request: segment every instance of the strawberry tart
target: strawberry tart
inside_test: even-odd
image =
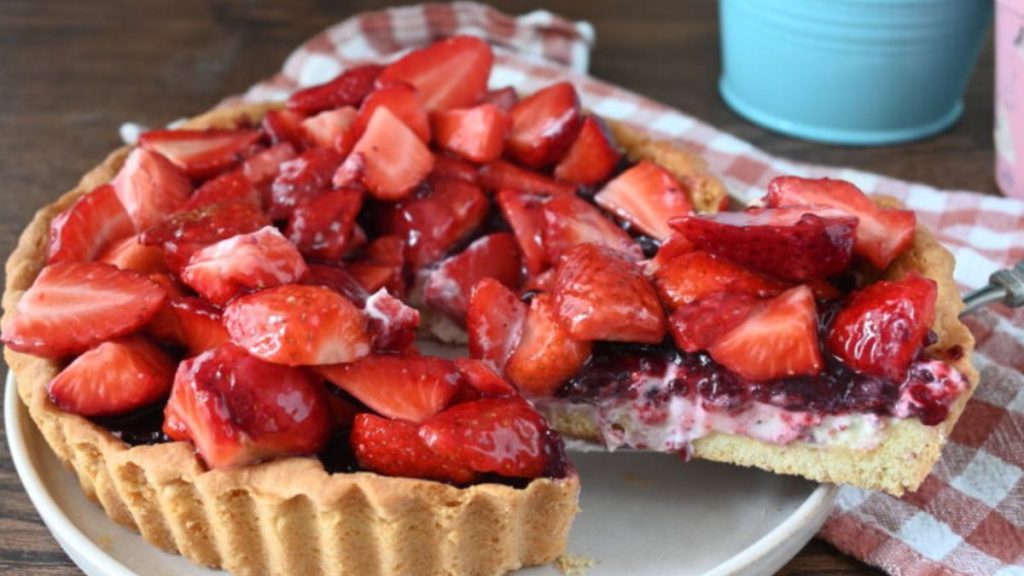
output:
[[[562,552],[577,505],[579,482],[561,439],[669,451],[898,493],[919,484],[976,383],[969,334],[959,321],[951,258],[906,211],[839,181],[778,178],[759,208],[727,213],[725,189],[696,156],[585,112],[571,83],[561,81],[523,98],[511,87],[488,90],[493,53],[481,40],[458,36],[415,51],[390,64],[353,67],[329,82],[296,92],[286,103],[219,108],[176,129],[146,132],[136,145],[115,151],[74,189],[35,215],[8,262],[1,338],[22,399],[50,446],[114,520],[138,530],[152,544],[237,574],[445,574],[495,574],[552,560]],[[454,360],[423,354],[417,347],[427,331],[468,342],[468,353]]]

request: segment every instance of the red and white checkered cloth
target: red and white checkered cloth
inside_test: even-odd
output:
[[[469,3],[431,4],[364,13],[333,26],[303,44],[288,58],[280,74],[255,86],[241,98],[248,100],[282,99],[297,87],[324,82],[355,62],[392,60],[406,50],[455,33],[484,37],[497,48],[493,87],[511,85],[526,93],[567,77],[578,87],[585,106],[603,116],[632,122],[660,137],[702,154],[714,172],[723,177],[732,195],[748,200],[761,196],[768,181],[777,174],[825,175],[852,181],[868,192],[889,194],[902,199],[957,257],[956,279],[965,289],[983,286],[991,272],[1024,258],[1024,202],[963,192],[942,191],[926,186],[851,169],[805,165],[772,157],[749,144],[685,114],[631,92],[585,75],[595,32],[588,23],[572,23],[542,10],[514,18],[486,6]],[[971,319],[979,345],[976,363],[982,374],[982,383],[944,451],[942,460],[918,492],[900,499],[845,487],[821,536],[845,552],[896,575],[1024,575],[1024,375],[1024,313],[992,309]]]

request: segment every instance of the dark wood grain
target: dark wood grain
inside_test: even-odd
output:
[[[292,48],[310,35],[358,11],[382,7],[387,3],[364,0],[283,1],[115,0],[88,2],[77,0],[3,0],[0,9],[0,255],[9,253],[31,213],[69,187],[118,143],[117,128],[125,119],[156,125],[200,111],[275,71]],[[943,187],[994,193],[992,135],[992,53],[988,43],[966,94],[966,114],[952,129],[934,138],[912,144],[874,148],[824,146],[778,136],[744,121],[723,104],[716,91],[719,62],[717,13],[713,1],[681,2],[674,0],[502,1],[493,4],[512,13],[544,7],[569,17],[591,20],[599,35],[592,63],[592,74],[681,109],[776,154],[814,163],[850,166]],[[54,575],[78,573],[45,529],[21,488],[8,454],[6,441],[0,444],[0,573]],[[815,540],[781,572],[786,575],[842,575],[879,573]]]

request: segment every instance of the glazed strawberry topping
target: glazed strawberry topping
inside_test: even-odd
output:
[[[47,248],[48,262],[53,263],[64,261],[89,261],[95,259],[111,244],[128,236],[134,236],[135,227],[111,184],[105,184],[82,196],[66,210],[51,221]]]
[[[621,154],[599,121],[594,117],[586,117],[578,135],[570,148],[554,170],[555,177],[559,180],[581,185],[594,186],[606,180],[614,171],[621,160]]]
[[[119,199],[135,226],[136,231],[143,231],[158,223],[180,207],[187,201],[192,190],[192,186],[185,174],[167,159],[158,153],[141,148],[135,148],[128,156],[123,166],[111,183]]]
[[[373,89],[374,83],[384,67],[372,64],[353,68],[343,72],[333,79],[323,84],[306,88],[295,92],[288,100],[287,105],[289,109],[307,115],[330,109],[351,106],[358,106]]]
[[[397,81],[405,82],[416,88],[426,108],[431,111],[464,107],[474,105],[485,93],[493,61],[491,47],[480,39],[464,36],[458,36],[439,41],[427,47],[413,51],[385,68],[377,81],[378,86],[386,86]]]
[[[420,426],[413,422],[384,418],[368,413],[363,413],[356,416],[351,433],[351,442],[356,459],[361,467],[382,474],[430,479],[460,484],[470,483],[480,475],[463,460],[454,456],[442,455],[429,448],[420,435]]]
[[[664,302],[670,307],[677,308],[691,304],[715,293],[742,294],[761,298],[773,296],[781,292],[786,288],[786,284],[760,275],[724,259],[716,257],[704,251],[693,251],[669,259],[654,272],[654,281]]]
[[[590,355],[591,345],[589,341],[575,339],[559,321],[555,304],[547,294],[539,294],[533,298],[523,325],[521,335],[504,368],[506,376],[525,394],[535,396],[548,396],[584,364]]]
[[[525,98],[512,107],[509,113],[511,124],[507,145],[507,153],[513,159],[528,167],[537,168],[548,166],[562,159],[576,138],[583,120],[580,110],[579,98],[573,85],[567,82],[561,82],[545,88]]]
[[[515,239],[510,233],[495,233],[476,240],[460,253],[443,261],[430,273],[424,288],[424,298],[427,305],[447,315],[458,324],[465,325],[466,315],[472,289],[484,278],[492,278],[513,290],[517,290],[521,280],[521,264]]]
[[[146,132],[139,137],[139,146],[143,149],[152,151],[169,160],[190,178],[207,178],[239,163],[261,137],[258,131],[249,129],[227,130],[197,130],[167,129]]]
[[[692,210],[692,205],[685,191],[667,171],[652,162],[645,160],[628,169],[606,185],[594,198],[595,203],[636,227],[641,232],[660,240],[668,238],[673,232],[668,223],[671,218],[689,214]]]

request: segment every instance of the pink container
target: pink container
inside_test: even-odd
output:
[[[997,0],[996,5],[996,32],[995,39],[996,61],[996,116],[995,121],[996,175],[997,182],[1004,194],[1024,199],[1024,0]]]

